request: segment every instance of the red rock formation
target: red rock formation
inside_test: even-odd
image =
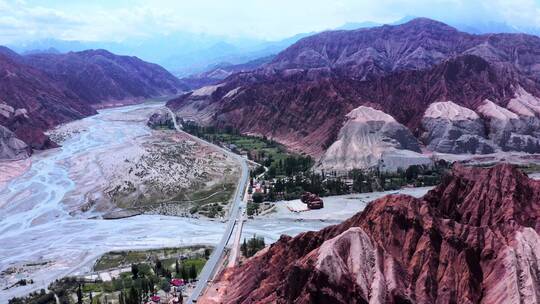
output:
[[[404,195],[390,195],[370,203],[365,210],[339,225],[329,227],[318,232],[303,233],[294,238],[284,236],[264,252],[250,259],[240,266],[227,270],[221,276],[221,298],[204,297],[200,303],[539,303],[540,293],[540,182],[532,180],[511,165],[500,165],[489,169],[455,167],[452,173],[436,188],[420,199]]]

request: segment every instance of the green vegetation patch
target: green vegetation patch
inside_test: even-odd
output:
[[[277,176],[289,176],[296,173],[308,171],[313,166],[314,162],[310,156],[304,156],[289,152],[284,146],[272,140],[262,137],[243,135],[237,130],[230,127],[220,128],[199,126],[193,123],[184,123],[183,127],[185,131],[193,135],[225,147],[236,153],[247,155],[249,159],[269,168],[267,175],[271,178]],[[265,171],[260,169],[252,173],[255,175]]]
[[[134,251],[115,251],[106,253],[97,260],[94,266],[94,271],[99,271],[130,266],[132,264],[147,262],[157,258],[165,259],[180,256],[182,255],[187,256],[191,255],[204,254],[211,250],[211,247],[203,246],[190,246],[188,247],[184,247],[155,249],[140,251],[132,250]]]

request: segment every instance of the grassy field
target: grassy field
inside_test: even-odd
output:
[[[286,158],[289,154],[284,147],[277,143],[272,141],[266,140],[263,138],[252,136],[221,133],[209,135],[214,140],[235,145],[239,150],[250,151],[253,157],[258,158],[270,158],[273,162],[277,162]]]

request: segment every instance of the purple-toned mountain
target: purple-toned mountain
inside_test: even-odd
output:
[[[24,57],[24,62],[47,73],[51,77],[60,82],[65,84],[67,88],[73,91],[84,101],[95,106],[106,105],[111,102],[117,103],[132,103],[151,97],[173,95],[180,93],[185,88],[179,80],[159,65],[154,64],[143,61],[136,57],[115,55],[105,50],[88,50],[79,52],[70,52],[66,54],[32,54]]]
[[[527,75],[540,77],[540,68],[537,63],[540,59],[540,37],[522,34],[500,34],[474,35],[462,32],[443,23],[425,18],[418,18],[404,24],[395,26],[385,25],[380,27],[360,29],[351,31],[330,31],[304,38],[282,52],[267,66],[267,70],[308,69],[329,70],[337,74],[358,79],[370,79],[398,71],[426,69],[455,56],[468,54],[477,55],[491,63],[514,68]]]
[[[5,126],[15,133],[17,137],[36,149],[48,148],[55,145],[42,132],[58,124],[97,113],[89,105],[81,101],[76,94],[61,84],[56,82],[43,72],[21,63],[13,52],[7,57],[3,52],[0,57],[0,125]]]
[[[42,149],[56,146],[43,132],[59,124],[95,114],[98,107],[133,103],[151,97],[175,95],[183,89],[179,80],[160,66],[145,62],[135,57],[119,56],[103,50],[93,50],[63,54],[36,54],[21,56],[7,48],[0,46],[0,124],[14,132],[16,138],[22,140],[34,149]]]
[[[168,102],[168,106],[187,119],[220,126],[230,125],[246,133],[265,135],[282,143],[292,149],[323,158],[326,151],[342,134],[351,134],[343,130],[353,111],[360,106],[367,106],[390,114],[398,122],[408,127],[421,143],[433,150],[448,153],[486,153],[499,149],[540,152],[540,138],[535,130],[513,127],[523,121],[537,122],[540,112],[540,68],[540,37],[516,34],[473,35],[461,32],[439,22],[421,18],[401,25],[346,31],[326,32],[302,39],[276,56],[272,62],[255,71],[233,75],[220,84],[186,94]],[[491,136],[502,133],[494,127],[484,131],[470,129],[477,124],[486,125],[493,117],[477,112],[477,117],[451,114],[457,112],[475,111],[489,101],[499,108],[490,110],[488,114],[504,109],[516,114],[516,124],[510,124],[503,136]],[[434,102],[452,102],[452,106],[431,107]],[[332,151],[347,151],[346,147]]]

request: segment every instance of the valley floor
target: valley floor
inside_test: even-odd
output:
[[[146,103],[139,105],[103,110],[97,115],[62,126],[52,133],[56,140],[61,139],[62,147],[37,153],[30,158],[31,165],[0,185],[0,295],[0,302],[46,287],[51,281],[69,275],[87,272],[98,257],[108,251],[208,244],[212,245],[219,241],[226,227],[222,222],[205,219],[159,215],[163,210],[153,207],[155,202],[177,200],[180,207],[166,213],[175,215],[188,214],[192,207],[219,203],[215,196],[221,195],[219,204],[227,201],[228,184],[236,181],[238,168],[235,162],[224,154],[201,144],[189,141],[172,131],[154,131],[146,126],[146,121],[151,113],[162,107],[164,103]],[[118,210],[118,207],[131,208],[149,214],[115,220],[100,219],[106,212]],[[110,190],[129,183],[133,185],[127,191],[110,195]],[[32,279],[33,284],[8,288],[22,279]],[[138,192],[155,194],[149,197],[135,195],[133,200],[125,199]],[[226,212],[226,203],[221,209]]]

